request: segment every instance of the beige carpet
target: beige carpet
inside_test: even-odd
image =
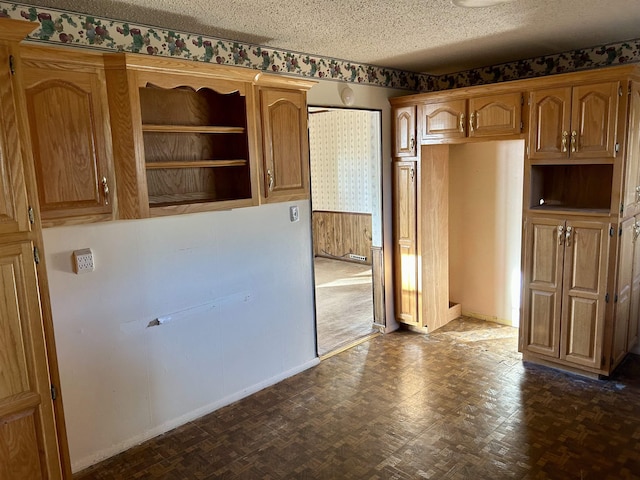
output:
[[[373,332],[373,304],[371,266],[320,257],[315,257],[316,304],[316,311],[319,355],[323,355]]]

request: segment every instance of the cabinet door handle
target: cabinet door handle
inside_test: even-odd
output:
[[[564,227],[563,225],[559,225],[557,228],[557,232],[558,242],[559,245],[563,245],[564,235]]]
[[[565,237],[565,246],[570,247],[571,245],[572,236],[573,230],[571,226],[567,226],[566,228]]]
[[[274,183],[273,175],[270,169],[267,170],[268,184],[268,189],[270,192],[273,191],[273,187]]]
[[[413,150],[414,149],[416,144],[415,142],[415,138],[412,137],[410,140],[410,148]]]
[[[475,111],[470,114],[469,125],[471,134],[472,133],[474,132],[474,121],[475,123],[477,113]]]
[[[101,182],[103,190],[104,195],[104,199],[105,205],[109,205],[109,189],[108,182],[106,177],[103,177]]]
[[[567,151],[567,141],[568,133],[567,131],[563,131],[562,134],[562,142],[561,151],[562,153],[566,153]]]
[[[410,171],[410,178],[413,182],[415,176],[415,172],[414,168],[411,168]]]
[[[465,129],[464,128],[465,118],[465,114],[463,113],[460,114],[459,127],[459,131],[463,133],[464,133]]]
[[[578,151],[577,142],[577,131],[573,130],[571,134],[571,152],[576,152]]]

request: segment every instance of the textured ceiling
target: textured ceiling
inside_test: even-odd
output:
[[[448,0],[324,0],[207,0],[21,0],[20,3],[56,8],[136,23],[149,25],[282,49],[412,71],[436,74],[448,73],[522,59],[627,40],[640,38],[640,0],[516,0],[511,3],[480,9],[464,9],[455,6]]]

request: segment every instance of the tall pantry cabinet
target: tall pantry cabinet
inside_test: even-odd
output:
[[[25,119],[23,115],[25,102],[20,89],[21,66],[17,44],[35,27],[27,22],[0,19],[0,294],[2,298],[0,302],[0,479],[62,479],[64,474],[71,475],[67,465],[63,466],[67,459],[64,432],[58,431],[62,415],[59,397],[54,394],[57,376],[51,326],[46,317],[47,299],[40,297],[38,276],[47,276],[38,254],[42,242],[36,194]]]
[[[521,139],[525,143],[525,157],[511,160],[524,162],[520,340],[519,345],[524,360],[553,366],[589,375],[609,375],[638,341],[640,305],[640,157],[640,81],[636,66],[611,68],[396,98],[391,100],[395,130],[394,224],[396,317],[399,322],[423,327],[434,316],[446,316],[446,309],[431,306],[438,298],[429,296],[434,292],[446,292],[446,273],[442,273],[440,258],[448,256],[446,244],[441,243],[433,256],[433,238],[447,238],[446,216],[440,215],[441,222],[429,222],[430,216],[445,209],[446,164],[433,168],[433,159],[447,154],[435,148],[484,140]],[[413,132],[405,125],[413,110],[416,118]],[[406,167],[417,173],[415,183],[407,182]],[[407,150],[411,137],[420,139],[415,151]],[[478,139],[480,125],[487,136]],[[495,287],[508,290],[508,284]]]

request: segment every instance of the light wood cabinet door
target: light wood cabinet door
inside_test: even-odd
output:
[[[416,106],[409,106],[394,109],[394,157],[416,157]]]
[[[615,157],[616,132],[619,92],[620,85],[618,81],[599,84],[573,87],[572,96],[572,108],[570,157],[575,159],[592,158]]]
[[[469,99],[469,128],[468,133],[469,137],[484,137],[506,135],[515,135],[521,133],[522,117],[522,95],[519,93],[511,93],[509,94],[495,95],[479,97],[474,97]]]
[[[422,140],[426,142],[441,139],[464,138],[466,135],[466,100],[451,101],[423,104],[419,106],[422,136]]]
[[[633,335],[637,335],[637,327],[635,334],[630,327],[630,312],[633,274],[635,219],[632,217],[623,222],[620,229],[619,242],[618,270],[617,275],[613,343],[611,357],[612,363],[611,367],[614,368],[624,357],[628,351],[629,339],[629,334]]]
[[[567,221],[565,228],[565,247],[562,304],[562,320],[560,358],[577,365],[601,369],[603,362],[602,354],[605,311],[605,301],[607,278],[607,267],[609,247],[609,223],[581,221]]]
[[[309,198],[309,166],[306,97],[305,92],[278,89],[264,88],[260,92],[264,159],[263,166],[263,195],[267,202],[276,201],[285,201]]]
[[[571,112],[571,87],[539,90],[530,92],[530,110],[531,114],[529,140],[529,157],[533,159],[543,159],[568,158],[569,153]]]
[[[553,219],[532,217],[527,220],[525,234],[525,267],[524,286],[525,290],[523,323],[525,339],[524,346],[530,352],[551,357],[558,358],[559,354],[562,290],[562,272],[564,256],[563,242],[564,238],[564,221]]]
[[[628,343],[627,350],[631,350],[634,346],[638,344],[640,325],[640,214],[635,219],[633,230],[633,241],[634,245],[632,267],[632,277],[629,320],[629,324]]]
[[[632,215],[637,212],[640,207],[640,82],[632,82],[630,93],[630,107],[629,116],[625,171],[624,179],[623,202],[624,215]]]
[[[41,214],[44,221],[71,217],[95,215],[111,215],[113,199],[113,184],[110,171],[110,132],[106,104],[106,89],[99,73],[90,71],[73,71],[51,68],[40,68],[33,65],[26,67],[23,73]]]
[[[394,183],[393,188],[394,202],[393,206],[394,218],[394,261],[395,301],[396,320],[406,324],[415,325],[419,324],[418,305],[418,273],[416,213],[417,192],[416,187],[417,177],[416,162],[410,161],[394,162]]]
[[[0,479],[61,479],[60,463],[52,401],[50,391],[48,363],[40,308],[32,242],[0,244],[0,295],[3,300],[0,304],[0,362],[2,373],[0,377]]]
[[[13,90],[10,71],[10,54],[9,47],[0,43],[0,235],[30,230],[30,224],[28,218],[28,205],[19,136],[16,121],[16,108],[14,103]]]

